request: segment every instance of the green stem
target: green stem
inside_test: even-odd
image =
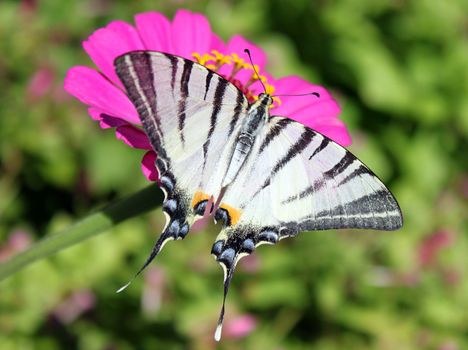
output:
[[[28,265],[36,261],[105,231],[123,221],[140,215],[156,207],[162,203],[163,196],[160,190],[158,190],[155,184],[116,202],[82,219],[67,229],[59,233],[50,236],[38,242],[25,251],[13,257],[0,265],[0,281],[19,271]]]

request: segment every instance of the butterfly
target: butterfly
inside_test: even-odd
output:
[[[220,341],[227,292],[237,263],[243,257],[250,254],[261,244],[274,244],[287,237],[293,237],[302,231],[348,228],[394,230],[401,227],[403,221],[401,211],[394,197],[376,175],[351,153],[327,137],[299,123],[285,117],[268,115],[273,97],[263,92],[255,103],[249,103],[247,97],[236,87],[222,76],[191,60],[165,53],[149,51],[134,51],[115,58],[115,69],[139,115],[144,129],[157,155],[156,165],[160,178],[160,186],[165,195],[163,210],[166,216],[166,224],[149,257],[136,276],[152,261],[168,241],[185,238],[194,222],[210,212],[216,221],[223,221],[223,227],[213,244],[211,252],[224,270],[224,296],[215,336],[216,341]]]

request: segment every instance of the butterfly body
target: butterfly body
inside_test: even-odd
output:
[[[158,52],[136,51],[122,55],[115,60],[116,71],[139,114],[143,127],[158,157],[156,164],[160,177],[160,185],[165,195],[163,209],[167,219],[165,227],[150,256],[137,274],[145,268],[168,241],[185,238],[195,219],[214,210],[214,218],[223,222],[223,228],[215,240],[211,251],[224,270],[224,294],[223,305],[215,337],[219,340],[224,312],[224,302],[235,267],[240,258],[251,253],[261,244],[274,244],[283,238],[296,236],[301,231],[347,228],[394,230],[402,227],[402,215],[396,200],[379,178],[351,153],[325,136],[299,123],[285,117],[268,115],[272,97],[267,94],[260,94],[256,102],[249,104],[246,96],[225,78],[203,66],[181,57]]]
[[[222,184],[222,188],[226,186],[234,180],[250,152],[259,132],[264,128],[269,118],[269,113],[268,111],[269,107],[272,103],[272,98],[267,94],[261,94],[256,102],[250,105],[245,120],[242,124],[237,140],[235,144],[233,154],[228,166],[226,174]]]

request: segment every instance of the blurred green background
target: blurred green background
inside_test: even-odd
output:
[[[206,14],[216,32],[225,40],[237,32],[267,50],[270,72],[277,77],[296,74],[331,89],[343,108],[342,118],[348,125],[354,141],[350,149],[375,171],[394,192],[405,215],[405,228],[394,233],[351,230],[306,233],[272,247],[263,247],[239,265],[228,299],[224,339],[217,346],[212,339],[222,297],[222,271],[209,254],[218,227],[212,227],[181,242],[169,244],[148,271],[121,295],[114,292],[142,265],[164,223],[161,209],[128,221],[114,229],[39,262],[0,283],[0,349],[315,349],[319,350],[388,349],[462,350],[468,348],[468,137],[468,2],[464,0],[361,0],[353,0],[129,1],[96,0],[74,1],[48,0],[0,1],[0,262],[10,258],[37,240],[61,230],[100,206],[148,185],[139,170],[142,153],[116,140],[112,131],[102,129],[88,117],[85,106],[66,94],[62,88],[65,71],[75,65],[93,65],[80,46],[82,41],[96,29],[117,18],[133,23],[133,14],[154,9],[172,17],[177,8],[186,8]]]

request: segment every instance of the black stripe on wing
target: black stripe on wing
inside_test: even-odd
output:
[[[239,90],[238,90],[236,102],[236,106],[234,110],[234,114],[231,120],[229,128],[228,137],[230,137],[234,130],[236,126],[244,107],[244,103],[245,97],[243,93]]]
[[[310,160],[327,147],[330,142],[329,138],[324,137],[319,146],[317,147],[309,158],[309,160]]]
[[[372,229],[385,230],[396,230],[402,227],[403,221],[401,211],[395,199],[388,190],[383,189],[347,203],[335,207],[329,210],[325,210],[318,213],[312,218],[306,217],[296,223],[299,231],[310,230],[339,229],[344,228]]]
[[[306,149],[308,145],[312,142],[312,140],[316,134],[314,131],[308,128],[304,128],[304,129],[298,140],[291,146],[283,157],[279,160],[277,162],[273,168],[262,186],[256,194],[261,190],[267,187],[282,168],[288,164],[292,159],[299,155],[302,151]]]
[[[280,133],[286,126],[293,122],[291,121],[293,120],[286,118],[281,118],[278,122],[271,127],[263,142],[260,147],[259,152],[260,153],[262,153],[265,149]]]
[[[327,178],[332,179],[338,176],[346,170],[356,159],[356,157],[349,152],[347,150],[345,154],[338,163],[336,163],[334,167],[324,173],[324,177]]]
[[[210,88],[211,82],[212,79],[214,74],[213,71],[209,70],[207,75],[206,78],[205,85],[205,89],[204,100],[206,100],[208,92]]]
[[[177,57],[169,55],[166,55],[166,56],[169,60],[171,63],[171,91],[173,91],[175,90],[175,86],[178,68],[178,61]]]
[[[186,144],[185,143],[184,130],[186,115],[185,110],[186,112],[187,99],[189,95],[189,84],[191,73],[193,66],[194,62],[189,60],[185,60],[183,64],[184,64],[181,78],[180,89],[181,98],[178,104],[178,125],[179,133],[182,145]]]
[[[154,78],[152,69],[151,58],[149,54],[145,52],[136,52],[131,54],[120,56],[115,61],[116,72],[125,87],[130,99],[135,106],[142,122],[145,131],[155,151],[161,156],[166,157],[165,151],[161,145],[163,137],[160,118],[157,114],[156,95],[153,83]]]
[[[214,95],[213,108],[210,119],[210,128],[208,132],[207,138],[203,146],[204,163],[203,166],[205,167],[209,145],[210,145],[211,139],[216,126],[218,116],[221,109],[223,98],[227,87],[228,81],[224,79],[219,79],[216,88]]]
[[[287,204],[304,198],[317,192],[321,189],[326,185],[326,180],[324,179],[319,179],[316,181],[311,185],[305,189],[296,194],[290,196],[285,200],[282,201],[281,204]]]

